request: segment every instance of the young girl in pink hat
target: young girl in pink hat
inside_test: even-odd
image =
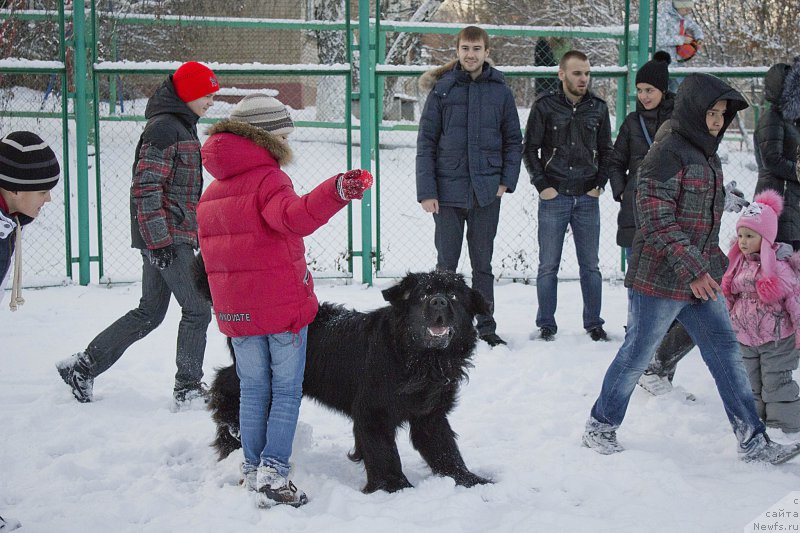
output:
[[[776,261],[775,241],[779,216],[783,209],[783,198],[774,190],[765,190],[743,211],[737,225],[737,240],[728,254],[730,262],[721,286],[725,295],[732,322],[751,383],[759,415],[766,425],[782,429],[786,433],[800,432],[800,387],[792,378],[792,371],[797,368],[800,343],[800,252],[794,254],[786,261]]]

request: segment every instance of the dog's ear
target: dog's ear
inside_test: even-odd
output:
[[[492,306],[484,296],[477,290],[470,288],[469,291],[469,311],[474,315],[490,315],[492,312]]]
[[[192,267],[195,286],[199,292],[207,301],[211,302],[212,298],[206,270],[203,258],[200,252],[195,257]]]
[[[407,300],[414,288],[418,285],[419,281],[418,276],[415,274],[409,273],[397,284],[382,291],[383,299],[393,305],[399,304]]]

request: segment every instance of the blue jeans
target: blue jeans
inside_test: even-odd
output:
[[[243,474],[254,470],[261,464],[274,467],[284,478],[288,476],[292,445],[298,419],[306,355],[307,326],[297,334],[289,332],[268,335],[231,338],[236,358],[236,368],[240,381],[240,433],[244,457]]]
[[[438,214],[434,214],[435,228],[435,243],[437,251],[437,270],[456,272],[462,248],[465,222],[467,226],[467,242],[472,270],[472,278],[473,288],[483,294],[493,310],[493,293],[494,279],[491,266],[494,240],[497,232],[501,202],[501,196],[489,205],[482,208],[476,204],[471,209],[441,206]],[[496,323],[491,315],[477,315],[476,320],[479,335],[495,333]]]
[[[615,431],[622,422],[637,381],[646,368],[673,321],[677,319],[685,328],[700,350],[702,357],[713,377],[731,426],[742,449],[755,436],[765,431],[765,427],[757,414],[750,383],[745,369],[737,340],[730,321],[724,298],[720,295],[716,301],[710,300],[697,303],[649,296],[633,289],[627,320],[627,332],[623,344],[606,372],[600,394],[591,411],[591,418],[587,427],[600,432]]]
[[[539,200],[538,209],[538,226],[539,264],[537,278],[537,294],[539,307],[537,312],[536,323],[538,328],[546,327],[557,332],[556,318],[558,274],[567,226],[571,226],[575,244],[583,302],[583,328],[589,330],[605,323],[600,316],[602,294],[602,278],[599,268],[599,246],[600,228],[599,199],[588,195],[572,196],[560,194],[551,200]]]

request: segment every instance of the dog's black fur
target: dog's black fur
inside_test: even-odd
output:
[[[303,394],[352,419],[355,445],[349,456],[353,461],[364,461],[367,476],[364,493],[382,490],[392,492],[412,486],[403,473],[395,440],[398,427],[409,424],[411,442],[436,474],[452,477],[458,485],[469,486],[492,482],[470,472],[463,461],[447,416],[454,407],[460,384],[465,378],[477,340],[473,322],[474,315],[490,313],[488,304],[481,294],[466,285],[461,275],[441,272],[407,274],[399,284],[383,291],[383,296],[391,305],[365,313],[324,302],[309,329]],[[239,447],[239,380],[233,365],[218,370],[211,388],[210,408],[217,426],[217,437],[214,443],[221,460]],[[208,283],[201,274],[199,284]]]

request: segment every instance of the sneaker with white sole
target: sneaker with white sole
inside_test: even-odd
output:
[[[638,379],[638,385],[652,395],[657,396],[667,394],[673,391],[673,386],[667,377],[662,377],[657,374],[649,374],[645,373]]]
[[[601,432],[587,429],[582,436],[582,442],[583,446],[587,447],[603,455],[609,455],[624,451],[624,448],[617,442],[616,431]]]
[[[257,478],[258,506],[262,508],[272,507],[274,505],[283,504],[298,507],[308,503],[308,499],[304,492],[296,487],[293,482],[286,477],[280,475],[274,467],[266,465],[260,465],[257,471]]]
[[[66,359],[57,362],[56,367],[63,381],[70,386],[73,395],[80,403],[90,403],[93,399],[93,389],[92,362],[90,357],[84,352],[79,352]]]
[[[785,445],[774,442],[764,433],[761,433],[753,438],[746,448],[740,448],[739,452],[741,460],[747,463],[766,463],[774,465],[780,465],[792,459],[800,454],[800,443]]]

